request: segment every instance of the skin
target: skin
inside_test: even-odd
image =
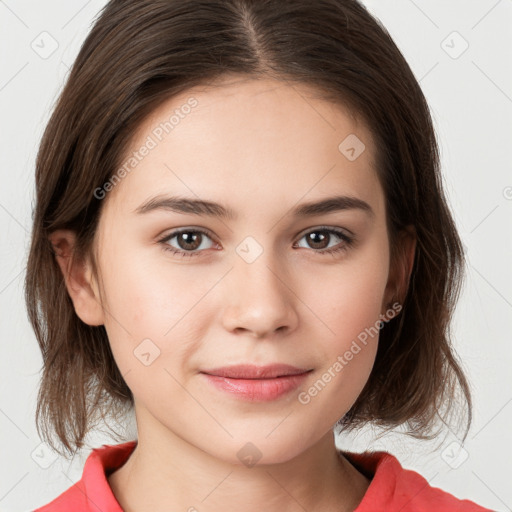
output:
[[[373,338],[308,404],[301,404],[297,392],[309,389],[350,346],[353,340],[385,314],[391,301],[400,299],[412,267],[415,245],[414,236],[401,237],[400,261],[390,261],[384,194],[375,170],[375,149],[370,130],[341,106],[324,101],[309,88],[266,79],[225,79],[215,87],[196,88],[165,102],[135,132],[128,154],[140,148],[155,127],[193,96],[199,103],[105,198],[95,242],[101,279],[95,277],[88,258],[83,265],[70,263],[75,234],[65,230],[54,232],[51,238],[77,314],[88,325],[105,325],[116,362],[134,396],[139,445],[126,463],[107,478],[117,499],[125,511],[199,510],[292,511],[354,511],[371,483],[335,448],[333,426],[351,408],[368,379],[376,356],[378,337]],[[271,402],[245,402],[213,387],[198,372],[202,369],[244,363],[263,365],[277,362],[313,369],[300,388]],[[218,202],[235,211],[239,218],[232,220],[162,210],[139,214],[133,213],[146,199],[160,194],[179,195]],[[349,195],[369,203],[374,215],[355,208],[304,218],[292,217],[291,210],[303,202],[317,201],[335,195]],[[161,244],[159,240],[179,228],[195,227],[210,231],[192,257],[180,257],[162,249],[165,245],[186,251],[180,236]],[[322,226],[349,230],[356,238],[351,246],[329,231],[324,246],[306,236]],[[352,162],[337,147],[351,133],[365,143],[365,150]],[[133,353],[146,338],[159,348],[161,354],[146,367]],[[246,237],[252,237],[264,251],[250,264],[235,251]],[[262,455],[254,467],[244,465],[236,453],[250,441]],[[320,251],[345,244],[346,249],[331,255]]]

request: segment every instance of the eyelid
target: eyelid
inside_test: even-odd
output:
[[[308,228],[300,232],[297,236],[301,238],[305,235],[311,232],[323,230],[338,232],[343,234],[349,238],[355,238],[356,236],[352,231],[346,228],[342,228],[337,226],[323,225],[318,225],[320,226],[315,226],[311,228]]]
[[[206,228],[201,227],[191,225],[193,226],[188,226],[176,228],[172,229],[165,234],[158,237],[158,241],[160,241],[171,238],[184,232],[188,232],[190,231],[197,232],[205,234],[213,240],[216,241],[216,237],[213,232]]]

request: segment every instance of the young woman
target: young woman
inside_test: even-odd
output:
[[[94,449],[85,463],[82,479],[39,511],[245,510],[292,511],[485,511],[482,507],[430,486],[420,474],[404,469],[390,452],[341,452],[334,444],[334,426],[344,433],[369,423],[390,428],[405,425],[412,436],[427,439],[447,416],[459,386],[469,413],[466,436],[472,419],[469,386],[450,344],[448,328],[462,278],[463,252],[441,185],[437,145],[427,103],[408,65],[384,28],[356,0],[113,0],[106,5],[82,47],[45,132],[38,155],[36,174],[37,200],[26,281],[27,308],[43,354],[44,366],[37,411],[39,433],[55,450],[77,451],[95,423],[133,409],[137,424],[137,440]]]

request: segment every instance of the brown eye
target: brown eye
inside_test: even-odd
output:
[[[179,233],[176,237],[177,242],[181,249],[188,250],[194,250],[198,248],[201,244],[202,237],[203,235],[196,232],[188,231],[190,232],[183,232]]]
[[[326,231],[314,231],[306,235],[306,239],[311,248],[318,249],[326,249],[331,238],[331,235],[326,233]]]
[[[183,256],[194,256],[203,250],[211,248],[213,242],[209,234],[204,231],[195,229],[183,229],[185,230],[175,231],[168,235],[160,241],[164,248],[164,249]],[[210,241],[210,245],[208,244],[208,240]]]
[[[345,250],[353,243],[353,238],[347,235],[340,230],[332,228],[317,228],[303,235],[302,239],[305,239],[307,245],[298,246],[308,248],[315,250],[320,254],[330,254]]]

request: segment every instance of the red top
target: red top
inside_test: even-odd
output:
[[[393,455],[382,451],[375,452],[355,453],[342,451],[343,455],[356,467],[369,478],[371,482],[362,500],[354,512],[397,512],[489,512],[493,512],[468,500],[460,500],[439,488],[431,487],[425,478],[416,472],[404,469]],[[126,462],[136,445],[136,440],[116,445],[105,445],[92,451],[85,463],[82,478],[50,503],[33,512],[123,512],[114,496],[107,480],[107,476]]]

